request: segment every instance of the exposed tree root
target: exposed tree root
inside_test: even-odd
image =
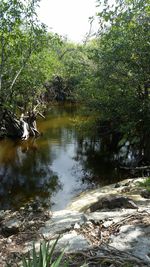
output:
[[[30,136],[34,136],[36,137],[40,135],[39,131],[37,129],[36,122],[36,118],[38,114],[42,117],[45,117],[40,113],[35,110],[28,112],[25,114],[22,113],[19,119],[18,117],[17,119],[16,115],[11,112],[7,110],[5,110],[1,113],[1,117],[0,130],[1,137],[8,136],[6,137],[16,138],[20,138],[24,140],[27,140]]]

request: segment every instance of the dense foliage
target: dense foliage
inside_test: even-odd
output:
[[[150,1],[134,0],[128,1],[118,1],[115,5],[109,6],[109,2],[105,1],[102,3],[98,1],[100,11],[98,14],[100,25],[99,33],[97,38],[89,43],[89,44],[86,48],[88,51],[88,56],[94,65],[94,72],[93,76],[90,76],[90,82],[82,90],[82,98],[85,99],[92,112],[95,110],[98,111],[98,117],[108,123],[110,129],[114,132],[118,132],[127,137],[124,139],[131,139],[135,136],[139,136],[142,143],[147,143],[150,123],[150,115],[149,111],[150,105],[149,95],[150,81],[150,7]]]
[[[61,38],[56,34],[48,33],[45,25],[39,22],[36,12],[39,2],[39,0],[22,1],[20,0],[2,0],[0,4],[0,82],[0,136],[7,135],[14,137],[20,137],[27,139],[29,135],[34,135],[38,134],[35,123],[36,116],[35,111],[35,107],[40,107],[43,102],[45,91],[44,82],[52,77],[55,71],[60,66],[60,62],[57,48],[61,46]],[[21,120],[20,121],[17,114],[22,114]]]
[[[134,138],[136,140],[146,145],[148,138],[150,122],[150,116],[149,111],[150,103],[149,99],[150,77],[150,4],[149,0],[130,0],[118,1],[111,6],[109,1],[105,1],[97,0],[97,8],[100,27],[96,37],[91,40],[79,45],[68,42],[65,38],[61,37],[56,34],[48,33],[45,25],[39,22],[37,18],[36,11],[39,1],[2,0],[0,4],[1,15],[0,26],[0,99],[1,109],[6,108],[15,112],[20,107],[25,111],[33,108],[39,102],[55,100],[60,101],[69,100],[73,101],[75,100],[80,101],[87,107],[87,111],[96,114],[96,124],[97,128],[103,127],[113,133],[119,133],[125,140]]]
[[[25,109],[31,107],[31,105],[35,104],[43,92],[44,88],[43,85],[47,78],[52,76],[58,64],[57,62],[56,49],[60,40],[59,36],[46,32],[46,26],[38,21],[36,11],[39,1],[30,0],[32,1],[2,0],[0,4],[1,15],[0,26],[0,93],[1,105],[2,105],[10,109],[16,110],[19,105]]]

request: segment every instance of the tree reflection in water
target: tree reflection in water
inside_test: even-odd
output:
[[[37,139],[31,139],[27,141],[20,141],[3,140],[0,144],[0,180],[1,184],[0,191],[0,209],[17,208],[33,200],[38,199],[43,205],[47,205],[54,210],[64,209],[74,196],[88,188],[104,185],[116,182],[129,175],[119,168],[117,164],[124,164],[128,163],[133,165],[139,151],[132,147],[125,147],[121,150],[110,143],[111,138],[107,137],[104,138],[87,136],[84,132],[82,138],[78,131],[72,124],[72,120],[76,115],[76,109],[72,106],[68,107],[54,107],[47,116],[45,121],[41,120],[38,123],[39,129],[44,135]]]
[[[120,179],[122,175],[118,170],[116,166],[116,162],[114,158],[114,151],[112,151],[107,148],[106,149],[106,144],[104,139],[92,139],[89,137],[83,139],[79,137],[78,139],[78,143],[76,147],[76,160],[79,161],[82,166],[83,174],[82,180],[87,183],[95,185],[106,185],[117,181],[120,180]]]
[[[18,208],[22,205],[33,199],[38,199],[45,205],[51,205],[50,200],[51,193],[58,190],[61,186],[58,180],[58,176],[51,170],[50,165],[51,161],[50,157],[50,153],[45,149],[38,151],[38,146],[35,139],[31,139],[28,141],[18,142],[14,142],[10,140],[5,141],[1,144],[0,161],[0,178],[1,182],[0,193],[0,209]]]

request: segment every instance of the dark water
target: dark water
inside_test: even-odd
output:
[[[67,107],[55,107],[51,109],[45,120],[41,119],[38,123],[38,128],[43,134],[39,139],[31,139],[27,141],[18,141],[4,140],[0,142],[0,209],[17,209],[29,202],[36,201],[40,202],[44,206],[50,207],[54,210],[63,209],[70,201],[73,197],[82,191],[97,186],[98,184],[102,185],[114,182],[122,179],[122,174],[117,169],[112,158],[114,158],[114,153],[110,153],[110,151],[105,151],[103,142],[98,139],[92,140],[87,136],[81,138],[76,128],[74,127],[72,119],[76,118],[76,108],[69,106]]]

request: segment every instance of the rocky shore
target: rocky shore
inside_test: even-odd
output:
[[[21,209],[15,212],[9,211],[0,211],[0,267],[6,266],[6,262],[10,263],[12,267],[16,265],[21,260],[21,256],[31,250],[34,242],[37,250],[39,249],[40,243],[43,239],[47,241],[52,242],[60,235],[57,247],[57,252],[66,246],[65,254],[70,266],[79,266],[86,262],[90,266],[99,266],[118,267],[122,266],[131,267],[150,266],[150,194],[139,186],[139,182],[145,178],[139,178],[137,179],[129,179],[118,183],[87,191],[81,194],[74,199],[65,210],[53,212],[46,210],[46,211],[37,206],[32,205]]]

